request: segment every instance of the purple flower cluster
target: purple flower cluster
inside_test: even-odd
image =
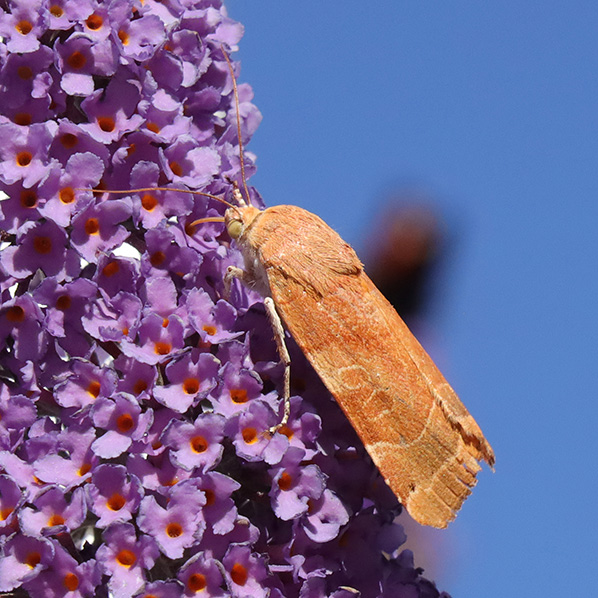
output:
[[[236,49],[243,27],[229,18],[220,0],[1,0],[0,17],[0,399],[0,592],[37,597],[284,597],[319,598],[439,596],[437,589],[414,567],[410,552],[399,550],[405,535],[395,520],[399,505],[380,479],[348,423],[299,352],[293,348],[293,393],[289,423],[272,436],[267,431],[281,419],[282,372],[260,297],[235,286],[231,303],[223,300],[223,272],[242,262],[220,223],[191,224],[198,218],[222,215],[222,206],[207,198],[175,191],[183,187],[231,198],[231,180],[239,181],[240,164],[232,80],[223,52]],[[248,85],[238,86],[243,142],[248,141],[261,119]],[[116,195],[101,190],[151,189]],[[253,156],[247,155],[246,173],[254,171]]]

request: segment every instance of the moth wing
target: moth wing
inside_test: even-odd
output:
[[[390,304],[362,270],[346,273],[330,270],[326,272],[326,292],[317,292],[285,270],[284,264],[270,262],[266,271],[275,304],[289,331],[344,411],[388,484],[414,519],[423,524],[444,528],[453,519],[475,484],[480,460],[494,464],[494,455],[477,424],[424,350]]]

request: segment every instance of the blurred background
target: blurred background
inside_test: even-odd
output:
[[[474,492],[447,531],[414,534],[416,559],[441,588],[456,597],[555,596],[596,595],[598,408],[598,317],[598,3],[591,1],[424,2],[420,0],[261,2],[227,0],[230,15],[245,24],[246,34],[241,43],[242,81],[252,84],[264,120],[248,149],[258,154],[259,173],[252,179],[268,205],[292,202],[318,214],[354,246],[373,271],[381,263],[380,242],[392,234],[394,219],[417,216],[406,245],[413,257],[431,251],[420,282],[411,324],[482,428],[497,454],[496,474],[484,469]]]

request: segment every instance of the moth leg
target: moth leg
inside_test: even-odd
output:
[[[282,419],[278,424],[270,428],[269,433],[273,434],[289,421],[290,409],[290,356],[287,349],[284,338],[284,329],[282,322],[271,297],[265,297],[264,302],[265,308],[273,330],[279,356],[284,366],[283,385],[284,385],[283,392],[284,410]],[[237,278],[241,280],[246,286],[251,286],[252,278],[248,273],[240,268],[233,266],[229,266],[224,277],[224,295],[225,299],[229,299],[232,281]]]
[[[224,297],[227,301],[230,297],[230,294],[232,282],[235,279],[239,279],[248,286],[248,282],[249,282],[247,273],[243,270],[235,266],[229,266],[226,271],[224,278]]]
[[[284,410],[282,419],[277,425],[270,428],[270,433],[273,434],[288,422],[290,411],[290,368],[291,360],[285,342],[284,330],[280,316],[276,310],[274,302],[271,297],[264,298],[264,305],[274,333],[274,337],[280,358],[284,366],[284,387],[283,392]]]

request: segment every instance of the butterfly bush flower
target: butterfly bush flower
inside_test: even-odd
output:
[[[180,190],[200,191],[232,201],[233,184],[242,185],[233,81],[225,55],[236,50],[244,29],[228,17],[221,0],[53,0],[2,0],[0,10],[0,592],[33,597],[284,597],[319,598],[440,596],[401,546],[406,537],[396,519],[401,507],[380,478],[346,419],[289,337],[293,379],[289,421],[273,435],[268,431],[282,419],[283,372],[260,296],[235,284],[227,300],[222,280],[227,267],[243,262],[220,221],[225,206],[210,198]],[[261,120],[248,84],[239,84],[241,138],[246,144]],[[244,154],[247,177],[255,171],[254,155]],[[253,188],[251,202],[264,205]]]

